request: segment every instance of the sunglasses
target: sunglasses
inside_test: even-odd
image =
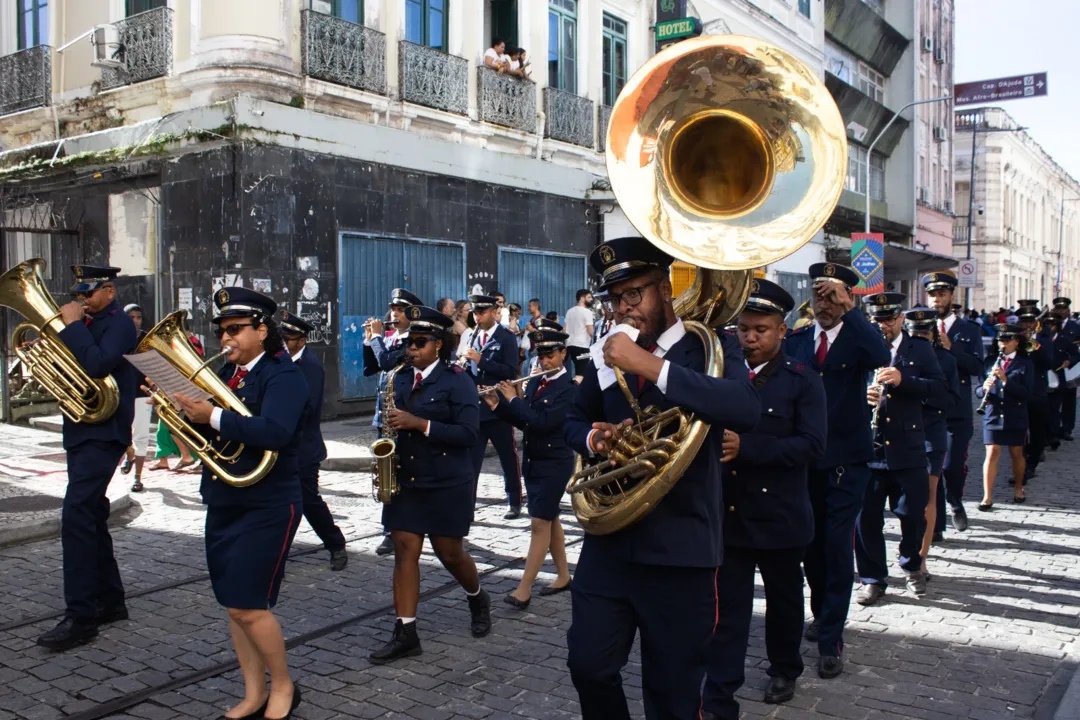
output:
[[[217,327],[212,331],[216,338],[220,339],[226,334],[231,337],[237,336],[243,329],[249,327],[254,328],[258,325],[251,323],[241,323],[237,324],[234,324],[227,327]]]
[[[415,347],[418,349],[424,349],[430,342],[434,342],[435,338],[423,337],[410,337],[412,336],[406,338],[402,341],[405,347]]]

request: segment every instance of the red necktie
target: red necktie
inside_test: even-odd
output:
[[[940,332],[943,336],[947,334],[945,323],[943,319],[940,322]]]
[[[487,342],[487,336],[486,332],[481,334],[480,349],[482,349],[486,346]]]
[[[823,367],[828,351],[828,341],[826,332],[822,331],[820,335],[820,340],[816,351],[815,360],[819,368]]]
[[[542,378],[539,384],[537,391],[533,397],[538,397],[543,390],[544,390],[548,383],[548,378]]]
[[[639,396],[643,390],[646,380],[642,375],[637,378],[638,392]],[[653,344],[648,350],[650,353],[654,353],[657,348],[657,344]]]
[[[423,379],[423,375],[420,371],[416,372],[413,390],[414,392],[418,388],[421,383]]]
[[[89,316],[85,316],[84,319],[84,326],[88,327],[91,323],[93,319]]]
[[[1003,363],[1002,366],[1002,370],[1006,372],[1009,367],[1011,363],[1011,358],[1006,358]]]
[[[749,373],[749,379],[752,380],[755,378],[756,374],[755,372],[751,370]]]
[[[241,380],[248,374],[248,370],[243,368],[239,368],[234,376],[230,378],[227,384],[230,390],[236,390]]]

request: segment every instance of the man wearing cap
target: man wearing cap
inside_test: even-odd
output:
[[[419,307],[424,304],[417,296],[401,288],[396,288],[392,291],[389,308],[394,329],[384,336],[382,320],[378,318],[371,318],[365,326],[364,357],[364,376],[378,375],[377,385],[376,408],[372,423],[381,438],[384,430],[382,407],[383,398],[386,391],[387,373],[405,360],[405,349],[404,341],[408,336],[410,321],[406,310],[411,307]],[[380,556],[392,554],[394,550],[388,529],[384,528],[382,541],[375,551]]]
[[[302,494],[303,514],[330,554],[332,571],[340,571],[346,567],[348,560],[344,535],[336,525],[331,513],[319,491],[319,464],[328,457],[321,431],[321,416],[323,405],[325,372],[321,361],[316,353],[306,350],[307,335],[314,329],[304,318],[284,310],[279,325],[286,349],[293,361],[302,371],[307,382],[309,394],[305,413],[300,423],[301,440],[298,452],[299,474]]]
[[[762,279],[753,281],[751,296],[736,325],[751,380],[762,402],[761,418],[753,430],[739,434],[724,430],[723,500],[724,561],[718,572],[717,586],[726,589],[718,595],[718,623],[710,645],[709,669],[704,687],[703,719],[739,720],[739,705],[734,696],[745,680],[745,660],[753,613],[755,568],[759,569],[764,583],[766,603],[766,645],[769,681],[764,696],[765,703],[783,703],[795,696],[796,681],[804,669],[800,646],[804,616],[802,560],[813,533],[813,514],[807,486],[808,465],[825,452],[827,409],[824,387],[818,373],[782,353],[782,345],[787,329],[783,317],[794,308],[794,299],[779,285]]]
[[[946,502],[951,512],[954,529],[964,532],[968,525],[968,518],[962,502],[966,480],[968,451],[973,432],[972,376],[981,377],[984,371],[984,350],[981,330],[978,325],[957,315],[953,302],[958,279],[948,273],[936,272],[923,275],[922,282],[929,298],[929,304],[937,313],[938,332],[942,347],[950,353],[956,361],[961,398],[947,418],[949,444],[942,479],[938,486],[934,532],[936,538],[940,538],[946,527]]]
[[[1064,438],[1062,432],[1062,408],[1065,398],[1076,390],[1067,386],[1063,370],[1080,363],[1080,350],[1069,334],[1062,331],[1063,321],[1060,315],[1052,312],[1046,319],[1046,326],[1050,334],[1053,351],[1053,367],[1057,370],[1058,384],[1057,389],[1049,392],[1048,396],[1050,412],[1049,442],[1052,450],[1056,450]]]
[[[134,406],[134,417],[132,427],[132,442],[126,452],[125,459],[121,466],[121,472],[126,475],[134,468],[134,481],[131,488],[131,492],[143,492],[142,474],[149,443],[149,430],[154,406],[148,401],[148,394],[141,389],[141,382],[136,394],[136,400]],[[131,319],[137,330],[136,348],[146,336],[147,332],[143,330],[143,310],[138,304],[130,303],[124,307],[124,311]]]
[[[850,603],[853,578],[852,536],[870,474],[867,464],[873,457],[869,410],[865,399],[866,374],[890,363],[890,352],[882,337],[856,306],[852,289],[860,279],[852,268],[832,263],[816,263],[808,269],[813,285],[812,304],[815,315],[814,324],[793,332],[786,340],[786,353],[797,361],[816,370],[823,380],[828,404],[828,436],[824,455],[809,467],[809,486],[814,515],[814,537],[807,549],[804,567],[811,594],[810,606],[815,618],[806,631],[806,639],[819,644],[818,675],[830,679],[842,673],[843,630]]]
[[[1049,326],[1041,327],[1037,335],[1036,330],[1039,325],[1039,304],[1037,300],[1020,300],[1018,313],[1019,323],[1025,335],[1023,342],[1031,346],[1028,356],[1034,366],[1034,380],[1032,393],[1028,399],[1028,413],[1029,417],[1028,434],[1024,452],[1026,460],[1024,482],[1035,475],[1043,453],[1050,440],[1050,408],[1048,375],[1055,371],[1053,338]]]
[[[105,494],[115,471],[131,442],[136,383],[135,371],[123,356],[133,352],[137,334],[133,322],[116,301],[116,283],[119,267],[76,265],[71,267],[76,280],[71,290],[74,300],[60,307],[60,317],[65,326],[58,337],[92,379],[114,378],[119,390],[119,404],[113,416],[97,424],[75,423],[65,416],[63,423],[63,446],[67,454],[68,484],[63,503],[61,531],[66,612],[60,624],[37,638],[37,644],[52,650],[65,650],[88,642],[98,635],[98,626],[128,618],[124,591],[108,528],[109,502]]]
[[[864,302],[870,306],[871,317],[882,333],[891,353],[891,363],[875,371],[872,384],[866,389],[866,402],[875,409],[873,416],[874,459],[869,465],[872,472],[857,523],[855,551],[857,571],[863,586],[855,595],[855,601],[864,606],[873,605],[883,597],[887,588],[888,572],[884,534],[884,511],[886,499],[900,522],[899,564],[905,572],[907,590],[918,597],[926,593],[926,579],[922,569],[921,548],[927,520],[925,514],[929,498],[929,486],[923,405],[929,398],[947,394],[946,382],[930,343],[924,339],[911,337],[903,330],[904,316],[901,309],[907,297],[903,293],[888,292],[865,296]]]
[[[517,378],[519,370],[517,337],[498,321],[499,306],[497,296],[472,295],[471,300],[476,327],[464,357],[468,360],[467,372],[478,386],[494,387],[500,382]],[[495,447],[504,476],[504,488],[509,508],[504,518],[515,519],[521,515],[522,491],[519,464],[512,427],[509,422],[500,419],[483,401],[479,401],[480,425],[479,439],[472,452],[475,475],[474,492],[477,488],[488,441]]]
[[[1076,387],[1067,387],[1063,381],[1059,386],[1058,393],[1060,426],[1057,435],[1060,440],[1073,441],[1072,433],[1075,426],[1076,410]],[[1053,298],[1053,306],[1050,312],[1059,320],[1060,326],[1057,334],[1073,344],[1080,343],[1080,324],[1071,318],[1071,299],[1066,297]],[[1065,361],[1065,368],[1071,367],[1073,363],[1072,359],[1067,357]],[[1067,351],[1065,355],[1072,355]]]
[[[568,664],[585,720],[617,720],[630,718],[620,676],[637,632],[641,634],[642,690],[647,719],[698,717],[709,642],[716,622],[716,571],[723,558],[721,454],[724,428],[743,433],[754,427],[760,416],[760,401],[751,386],[738,342],[721,336],[725,362],[723,378],[705,374],[705,348],[675,314],[669,269],[673,259],[642,237],[627,237],[604,242],[589,257],[619,326],[603,342],[601,367],[589,362],[564,426],[567,443],[585,458],[607,455],[617,448],[613,438],[618,429],[634,421],[635,411],[609,368],[619,368],[641,407],[680,408],[711,425],[701,448],[675,486],[635,524],[603,536],[586,533],[572,588],[572,623],[568,633]]]

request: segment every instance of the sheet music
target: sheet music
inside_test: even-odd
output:
[[[636,342],[639,335],[638,329],[628,324],[618,324],[602,337],[597,339],[590,348],[590,355],[593,363],[597,369],[598,382],[602,391],[606,389],[617,382],[615,371],[604,363],[603,350],[605,339],[617,333],[626,333]]]
[[[151,350],[146,352],[124,356],[141,374],[147,378],[173,402],[174,406],[179,407],[173,398],[173,394],[181,394],[196,401],[211,399],[211,395],[187,379],[156,350]]]

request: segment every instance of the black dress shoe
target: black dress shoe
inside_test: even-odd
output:
[[[831,679],[839,676],[843,671],[844,664],[842,658],[835,656],[820,656],[818,662],[818,675],[823,679]]]
[[[876,584],[864,584],[860,590],[855,593],[855,601],[859,604],[865,606],[871,606],[877,603],[886,593],[885,589]]]
[[[1069,433],[1062,433],[1061,438],[1061,440],[1068,441],[1070,442],[1073,441],[1073,436]]]
[[[991,510],[993,506],[993,503],[979,503],[976,508],[980,511],[986,512]]]
[[[237,717],[233,717],[226,715],[222,716],[221,720],[264,720],[264,715],[269,702],[269,698],[266,699],[260,708],[249,714]]]
[[[339,571],[344,569],[348,563],[348,555],[345,549],[336,550],[330,552],[330,567],[332,571]]]
[[[110,607],[99,609],[95,616],[95,620],[98,625],[102,625],[129,619],[129,613],[125,604],[122,602]]]
[[[820,635],[820,627],[818,622],[815,618],[806,628],[804,634],[804,638],[808,641],[813,642],[817,642]]]
[[[376,553],[379,557],[395,553],[394,552],[394,545],[390,535],[385,535],[381,543],[376,549]]]
[[[908,573],[905,582],[906,587],[908,591],[917,596],[925,595],[927,591],[927,581],[925,573],[920,571]]]
[[[508,593],[504,598],[505,603],[519,610],[523,610],[527,609],[532,599],[530,598],[523,601]]]
[[[954,530],[961,532],[966,530],[968,526],[968,520],[966,512],[963,508],[959,508],[953,511],[952,516]]]
[[[771,677],[764,693],[764,702],[768,704],[780,704],[789,701],[794,697],[796,688],[796,681],[785,677]]]
[[[570,590],[572,583],[572,579],[564,585],[556,587],[550,586],[545,587],[538,591],[537,595],[544,597],[551,596]]]
[[[1026,496],[1014,496],[1012,502],[1018,504],[1023,504],[1026,500]]]
[[[481,589],[478,595],[467,597],[471,615],[471,632],[473,636],[479,638],[487,635],[491,629],[490,606],[490,597],[486,591]]]
[[[416,622],[405,624],[398,618],[391,640],[378,650],[372,652],[368,657],[373,664],[385,664],[401,658],[417,656],[423,653],[417,632]]]
[[[504,519],[518,519],[521,515],[521,508],[518,506],[511,506],[508,512],[504,515]]]
[[[81,622],[71,617],[65,617],[57,626],[39,636],[36,641],[38,645],[54,651],[64,651],[88,643],[98,635],[97,624]]]
[[[290,709],[286,715],[280,718],[271,718],[265,715],[262,716],[264,720],[290,720],[293,713],[301,703],[301,693],[300,688],[295,685]]]

